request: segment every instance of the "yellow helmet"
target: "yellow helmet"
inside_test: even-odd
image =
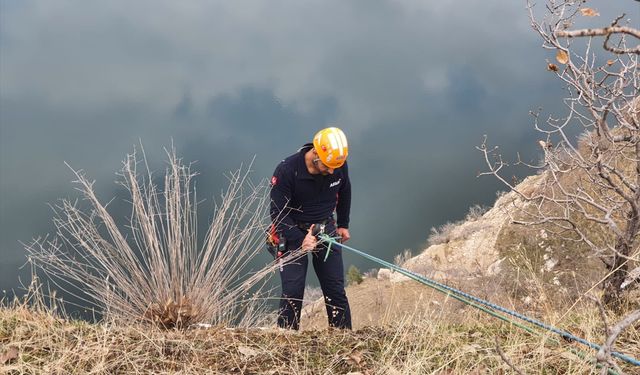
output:
[[[334,127],[330,127],[321,130],[313,137],[313,144],[321,162],[326,166],[333,169],[340,168],[346,160],[348,155],[348,144],[345,134],[338,128]]]

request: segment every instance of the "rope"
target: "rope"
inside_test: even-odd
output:
[[[577,342],[596,350],[600,350],[601,346],[576,336],[570,333],[521,314],[464,292],[418,274],[412,272],[359,250],[337,242],[336,239],[325,234],[320,234],[319,239],[328,244],[335,244],[341,247],[393,270],[423,284],[449,295],[463,302],[479,308],[477,305],[468,303],[471,301],[512,316],[529,323],[554,333],[569,340]],[[634,358],[618,352],[612,351],[611,355],[636,366],[640,366],[640,361]],[[501,318],[494,313],[492,315],[515,324],[516,323],[504,317]],[[519,327],[530,331],[523,326],[516,324]],[[488,311],[481,307],[482,311],[488,312]]]

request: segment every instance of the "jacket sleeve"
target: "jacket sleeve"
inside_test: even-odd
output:
[[[291,207],[294,184],[294,176],[293,172],[288,170],[287,166],[281,162],[275,169],[271,182],[270,201],[270,214],[272,222],[276,225],[277,230],[282,233],[288,241],[301,241],[305,236],[303,232],[299,230],[295,222],[290,215],[293,208]]]
[[[348,172],[348,167],[346,163],[342,166],[343,174],[344,184],[341,184],[341,187],[338,193],[338,199],[336,208],[337,220],[337,227],[342,228],[348,228],[350,219],[351,193],[351,185]]]

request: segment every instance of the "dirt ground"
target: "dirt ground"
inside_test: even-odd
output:
[[[346,289],[351,308],[353,328],[357,330],[369,326],[380,326],[389,325],[407,319],[416,319],[420,318],[439,319],[444,315],[448,317],[447,321],[452,321],[451,316],[467,306],[462,303],[446,296],[428,287],[413,281],[394,283],[388,280],[381,280],[367,277],[361,284],[350,286]],[[301,321],[301,330],[323,329],[328,327],[327,315],[324,301],[320,299],[303,310]]]

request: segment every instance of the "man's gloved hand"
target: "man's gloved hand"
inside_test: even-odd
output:
[[[313,234],[313,229],[315,224],[309,228],[307,233],[304,239],[301,247],[303,252],[308,252],[312,251],[316,248],[318,241],[318,240]]]
[[[343,243],[347,242],[350,238],[350,234],[348,229],[346,228],[337,228],[336,233],[337,235],[341,237],[341,238],[340,242]]]

